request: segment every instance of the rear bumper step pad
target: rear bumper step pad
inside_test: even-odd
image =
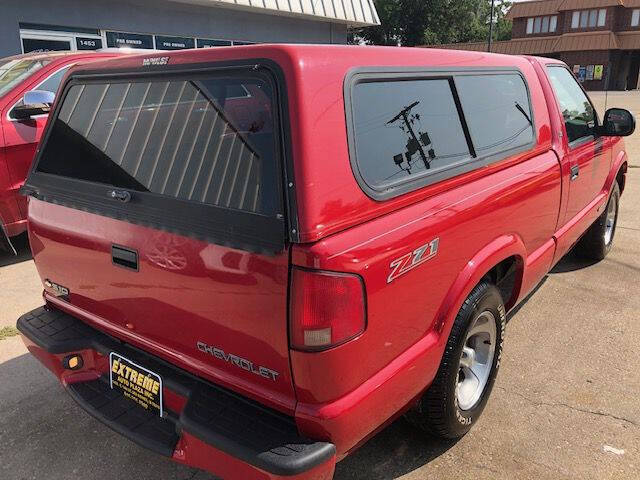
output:
[[[264,471],[277,475],[287,476],[300,474],[331,460],[335,455],[335,445],[325,442],[316,442],[300,436],[294,419],[237,394],[205,381],[158,358],[122,342],[93,328],[74,317],[46,305],[24,315],[17,321],[17,328],[25,337],[50,354],[73,353],[91,348],[105,356],[114,351],[148,368],[162,376],[165,387],[186,398],[187,402],[179,416],[169,412],[165,419],[148,413],[110,388],[107,376],[87,382],[68,384],[67,389],[76,402],[96,418],[117,432],[143,446],[163,455],[172,456],[181,432],[185,431],[209,445]]]
[[[176,422],[146,411],[133,402],[110,388],[108,380],[104,377],[98,380],[72,384],[68,385],[68,392],[75,401],[90,414],[117,432],[142,446],[162,455],[171,457],[173,453],[179,438],[176,427]]]

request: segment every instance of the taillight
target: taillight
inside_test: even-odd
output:
[[[324,350],[341,344],[359,335],[365,330],[366,322],[364,287],[361,279],[358,275],[326,272],[319,272],[294,268],[292,272],[289,328],[290,332],[290,344],[292,349],[311,351]]]

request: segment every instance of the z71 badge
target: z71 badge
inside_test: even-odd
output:
[[[393,260],[390,265],[391,270],[386,283],[390,283],[398,277],[406,273],[424,263],[437,255],[439,243],[439,238],[435,238],[434,240],[397,259]]]

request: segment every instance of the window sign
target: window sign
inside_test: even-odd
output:
[[[197,48],[208,48],[222,46],[231,46],[232,42],[228,40],[205,39],[199,38],[197,40]]]
[[[195,48],[195,42],[194,38],[184,37],[167,36],[163,36],[155,35],[156,49],[169,50],[190,49]]]
[[[594,80],[594,65],[588,65],[587,68],[586,75],[586,79],[587,81],[591,81]]]
[[[77,50],[96,50],[102,48],[102,39],[96,38],[80,37],[76,37],[76,44]]]
[[[578,75],[578,79],[580,83],[583,83],[586,79],[587,70],[586,66],[581,66]]]
[[[118,48],[125,47],[143,49],[154,49],[153,36],[151,35],[106,31],[107,46]]]
[[[22,38],[23,50],[24,53],[35,52],[58,51],[71,51],[71,42],[68,40],[60,40],[45,38]]]
[[[603,65],[595,65],[594,70],[594,80],[602,80],[604,67]]]

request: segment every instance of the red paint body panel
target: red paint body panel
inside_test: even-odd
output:
[[[84,52],[71,54],[47,53],[19,55],[14,58],[36,58],[50,61],[47,65],[36,71],[0,98],[0,176],[0,223],[3,223],[10,237],[18,235],[27,230],[27,198],[18,194],[19,188],[23,185],[31,166],[38,143],[41,137],[48,118],[47,116],[38,116],[32,119],[17,121],[9,118],[9,113],[16,103],[20,101],[26,92],[32,90],[54,73],[67,66],[95,60],[116,57],[117,53]]]
[[[194,240],[32,199],[29,206],[30,236],[35,261],[42,278],[49,278],[71,290],[69,302],[55,302],[58,306],[90,323],[210,380],[236,389],[241,393],[267,402],[275,408],[292,413],[295,402],[289,366],[286,316],[288,269],[288,251],[272,257],[255,254]],[[199,341],[222,348],[226,352],[245,358],[261,360],[259,364],[280,373],[277,381],[254,374],[197,349]],[[114,243],[137,250],[139,258],[139,271],[135,272],[111,264],[111,247]],[[73,259],[73,268],[59,260],[65,257]]]
[[[334,400],[351,391],[405,350],[434,329],[442,302],[460,272],[479,251],[479,246],[491,244],[506,217],[522,242],[525,254],[541,247],[554,233],[560,196],[559,164],[554,154],[549,153],[534,159],[525,161],[504,170],[413,205],[392,215],[368,222],[309,246],[295,246],[293,254],[293,264],[318,269],[358,273],[364,280],[367,293],[368,321],[367,330],[359,340],[325,353],[292,353],[292,361],[299,401],[315,403]],[[440,238],[438,255],[424,267],[410,272],[387,284],[390,262],[408,252],[436,238]],[[367,364],[357,369],[346,369],[336,378],[336,372],[340,365],[349,365],[349,359],[368,356]],[[474,242],[467,241],[472,234]]]
[[[524,298],[601,213],[619,171],[627,171],[623,140],[603,137],[572,151],[567,146],[563,119],[544,69],[551,60],[467,52],[369,47],[262,45],[147,55],[168,56],[170,65],[265,58],[279,64],[286,82],[299,240],[272,257],[236,250],[33,199],[29,202],[30,240],[39,274],[71,289],[68,303],[47,294],[48,301],[91,325],[193,373],[295,417],[300,432],[310,438],[333,442],[339,460],[412,404],[429,387],[437,371],[455,315],[471,290],[490,270],[505,259],[514,258],[516,270],[513,293],[506,306],[511,308]],[[473,171],[383,202],[372,200],[358,186],[349,161],[343,89],[345,78],[354,67],[389,66],[422,68],[475,67],[517,67],[525,77],[530,91],[536,141],[530,149]],[[359,337],[322,353],[289,350],[287,328],[288,289],[291,266],[356,274],[362,278],[366,293],[367,328]],[[211,452],[197,439],[184,435],[173,459],[232,478],[273,478],[218,452]],[[197,341],[212,344],[280,373],[276,381],[260,377],[197,350]],[[391,262],[438,238],[438,254],[419,267],[390,280]],[[137,250],[141,268],[135,273],[110,264],[110,248],[114,243]],[[92,69],[116,69],[142,65],[139,55],[92,65]],[[331,478],[334,461],[300,478]],[[571,165],[580,164],[584,182],[569,184]],[[33,352],[44,362],[51,362],[34,347]],[[180,398],[168,400],[179,410]]]

